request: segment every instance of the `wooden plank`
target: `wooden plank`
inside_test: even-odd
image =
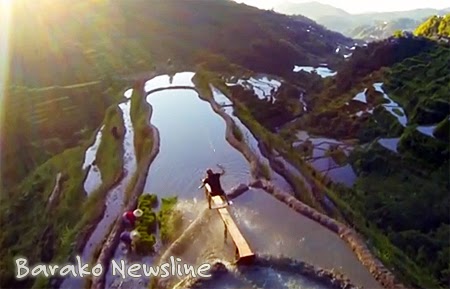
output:
[[[221,217],[224,222],[227,229],[230,234],[233,241],[237,248],[239,258],[238,262],[245,262],[253,260],[255,255],[234,221],[227,208],[219,208],[218,211]],[[218,206],[222,205],[225,201],[219,196],[213,196],[212,199],[215,205]]]
[[[222,197],[218,196],[213,196],[211,197],[213,202],[214,203],[216,208],[214,209],[218,209],[227,207],[228,205],[224,199]]]

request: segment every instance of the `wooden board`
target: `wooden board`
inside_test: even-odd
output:
[[[238,256],[238,262],[251,262],[255,256],[255,255],[234,221],[227,208],[221,208],[217,210],[225,224],[226,227],[231,236],[234,243],[237,248]],[[214,196],[212,199],[215,205],[218,206],[220,205],[225,201],[219,196]]]
[[[212,201],[214,204],[215,206],[211,208],[213,209],[217,209],[224,208],[228,206],[228,204],[222,197],[218,196],[212,196]]]

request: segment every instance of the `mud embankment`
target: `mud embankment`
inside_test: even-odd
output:
[[[146,156],[138,165],[139,172],[138,172],[138,177],[128,203],[125,208],[125,210],[132,210],[137,207],[138,199],[144,189],[147,178],[147,175],[151,164],[154,160],[159,152],[160,146],[160,140],[159,133],[156,127],[155,128],[150,122],[149,125],[152,131],[153,143],[152,149]],[[119,244],[120,240],[120,234],[124,229],[124,225],[120,216],[116,221],[107,239],[103,245],[96,263],[101,265],[105,268],[109,268],[109,264],[114,255],[115,250]],[[92,277],[90,289],[103,289],[105,285],[106,271],[104,271],[99,277]],[[149,123],[153,112],[151,105],[143,102],[142,105],[148,105],[149,107],[148,117]],[[143,90],[143,86],[139,88]],[[142,101],[145,101],[144,97]]]
[[[301,202],[290,194],[282,191],[270,182],[261,178],[255,177],[256,181],[249,186],[263,189],[267,192],[299,213],[319,223],[330,230],[335,233],[350,246],[360,261],[383,287],[389,289],[402,289],[406,287],[398,281],[394,274],[387,269],[371,252],[368,248],[363,239],[356,231],[337,221],[323,214]],[[227,123],[227,140],[246,157],[246,159],[250,162],[252,171],[254,176],[260,176],[258,168],[260,165],[258,159],[250,149],[245,145],[237,140],[232,133],[232,125],[235,125],[232,119],[224,112],[220,109],[220,105],[216,103],[212,97],[201,96],[201,98],[210,102],[213,109],[225,119]],[[270,164],[276,172],[285,177],[288,176],[287,180],[292,186],[294,181],[293,176],[289,176],[286,169],[282,164],[271,158],[267,151],[265,157],[269,159]],[[320,188],[314,181],[311,193],[316,196]],[[259,143],[262,144],[260,139],[256,136]],[[264,150],[262,152],[264,156]]]
[[[331,288],[342,289],[358,288],[350,282],[350,280],[343,275],[332,271],[316,267],[306,263],[290,259],[278,258],[257,255],[255,262],[250,266],[270,267],[279,270],[299,274],[325,285]],[[197,236],[203,225],[207,224],[210,220],[210,214],[215,213],[205,207],[198,216],[178,238],[168,247],[159,260],[159,264],[167,262],[170,256],[182,254],[191,243],[193,239]],[[199,278],[188,277],[180,282],[172,288],[194,288],[206,280],[199,277]],[[227,266],[220,262],[215,261],[209,273],[213,276],[209,277],[213,279],[227,272],[236,274],[236,269],[232,272],[228,271]],[[234,199],[247,191],[250,187],[244,184],[241,184],[228,193],[229,199]],[[154,288],[168,288],[170,284],[168,280],[155,279]],[[245,267],[240,268],[245,270]]]
[[[314,209],[301,202],[288,193],[282,191],[274,186],[271,182],[263,180],[257,180],[251,184],[252,187],[259,188],[264,190],[273,196],[278,200],[284,203],[297,212],[319,223],[330,230],[335,233],[350,246],[360,261],[384,288],[393,289],[402,289],[406,287],[398,281],[395,277],[370,251],[364,241],[357,232],[341,223],[325,215],[318,212]]]
[[[226,123],[226,140],[236,149],[242,153],[245,159],[249,162],[252,175],[255,179],[263,178],[264,175],[261,169],[262,165],[259,160],[246,143],[238,140],[233,133],[233,129],[236,125],[230,116],[222,110],[222,108],[214,99],[211,94],[208,97],[201,94],[201,92],[197,91],[200,98],[210,103],[212,109],[224,119]]]
[[[213,99],[202,96],[198,90],[191,87],[180,87],[183,89],[195,89],[202,99],[210,103],[214,111],[223,117],[226,123],[226,139],[232,146],[241,152],[248,161],[250,163],[252,174],[256,180],[250,186],[264,190],[299,213],[319,223],[333,232],[339,235],[340,238],[347,242],[364,266],[366,266],[378,282],[386,288],[391,289],[403,289],[405,287],[397,281],[394,275],[388,270],[384,266],[380,261],[373,256],[365,244],[362,238],[353,230],[299,201],[290,194],[282,191],[274,186],[270,181],[262,179],[261,166],[258,159],[244,142],[237,140],[233,133],[234,121],[221,108]],[[319,278],[323,282],[327,282],[335,288],[355,288],[346,278],[339,274],[302,263],[304,274],[308,274],[311,278],[315,279]],[[152,152],[145,160],[147,166],[147,170],[141,170],[137,183],[133,191],[133,195],[127,207],[132,210],[136,205],[137,200],[142,191],[145,184],[149,166],[159,151],[159,135],[157,129],[152,125],[154,140]],[[190,225],[187,229],[166,251],[162,256],[161,260],[173,253],[181,251],[184,246],[201,226],[209,210],[201,212],[199,218]],[[119,241],[119,235],[122,230],[122,221],[118,219],[99,256],[98,263],[106,265],[110,260]],[[91,289],[103,289],[105,280],[105,275],[92,279]],[[248,190],[248,186],[241,185],[230,193],[230,197],[236,197]],[[282,167],[274,161],[274,167],[278,168],[277,172],[282,174]],[[258,259],[262,266],[268,262],[263,259]],[[176,88],[175,86],[157,90],[157,91]],[[221,268],[224,266],[218,265],[214,267]]]

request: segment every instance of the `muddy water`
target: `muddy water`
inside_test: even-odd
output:
[[[118,185],[108,192],[105,204],[106,206],[103,217],[90,236],[86,244],[80,257],[81,257],[83,263],[90,262],[94,251],[101,243],[105,237],[112,224],[121,213],[124,200],[124,193],[129,182],[136,170],[136,161],[134,145],[134,133],[130,115],[130,101],[119,104],[119,106],[123,113],[124,124],[125,128],[124,143],[123,142],[124,152],[123,160],[124,162],[124,178],[120,181]],[[60,288],[65,289],[77,289],[82,288],[85,281],[84,279],[76,278],[67,278],[62,284]]]

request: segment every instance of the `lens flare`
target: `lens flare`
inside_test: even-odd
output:
[[[1,0],[0,3],[0,136],[3,128],[4,98],[6,93],[6,89],[8,80],[9,64],[9,42],[11,15],[12,4],[12,0]]]

